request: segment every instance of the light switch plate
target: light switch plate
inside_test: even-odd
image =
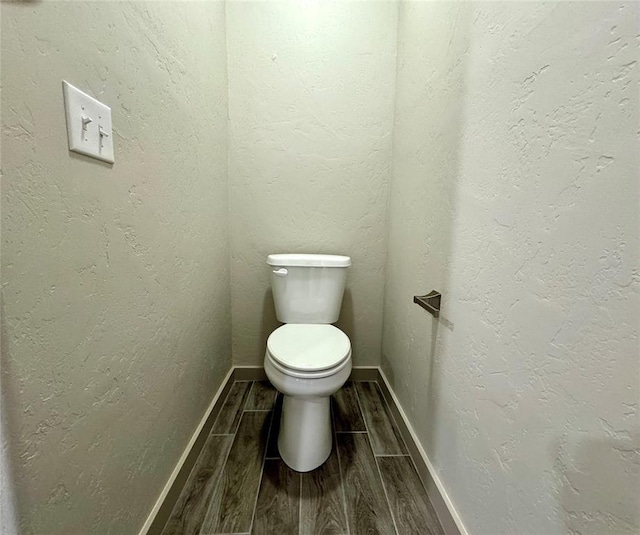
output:
[[[114,153],[111,116],[111,111],[109,107],[83,92],[67,82],[63,80],[63,87],[69,147],[70,150],[107,162],[114,163]]]

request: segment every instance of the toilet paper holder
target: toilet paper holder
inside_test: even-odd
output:
[[[413,302],[419,305],[426,310],[436,318],[439,316],[441,304],[441,293],[434,290],[423,296],[414,296]]]

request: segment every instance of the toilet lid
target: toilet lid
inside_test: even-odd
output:
[[[319,371],[337,366],[350,356],[350,342],[348,337],[339,329],[331,325],[319,324],[285,324],[274,331],[267,340],[267,348],[271,356],[280,364],[291,369],[306,371]]]

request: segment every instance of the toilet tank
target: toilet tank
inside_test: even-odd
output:
[[[277,319],[283,323],[331,324],[338,320],[345,286],[347,269],[351,264],[351,259],[347,256],[312,254],[270,254],[266,260],[271,269],[271,283]]]

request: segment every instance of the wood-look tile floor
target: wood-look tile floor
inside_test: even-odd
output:
[[[373,534],[391,535],[398,534],[442,535],[443,532],[377,382],[349,382],[332,398],[333,450],[326,463],[314,471],[305,474],[293,471],[280,458],[276,444],[283,397],[267,382],[234,382],[210,434],[163,531],[163,535],[265,534],[286,535],[344,534],[348,535]]]

